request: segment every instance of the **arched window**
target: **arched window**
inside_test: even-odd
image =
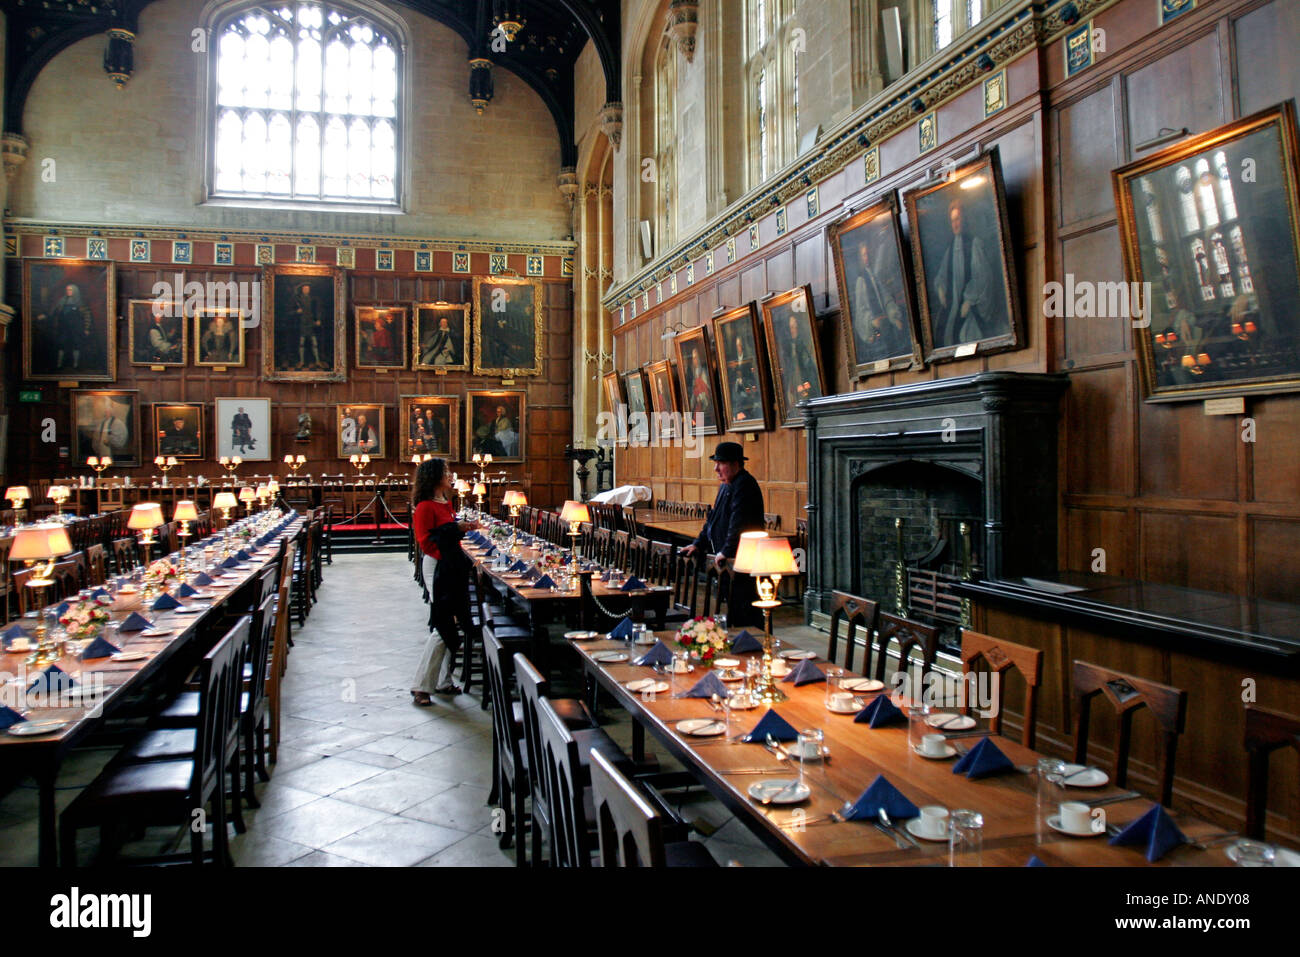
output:
[[[954,39],[981,22],[995,9],[1003,5],[1008,0],[927,0],[924,17],[928,13],[930,49],[926,53],[934,53],[947,47]]]
[[[797,150],[799,98],[799,57],[803,47],[802,36],[795,43],[794,0],[746,0],[745,65],[747,88],[750,186],[758,185],[795,157]]]
[[[658,53],[655,70],[655,177],[657,236],[656,251],[669,249],[676,241],[677,225],[673,181],[676,171],[675,155],[677,131],[676,91],[677,87],[676,64],[676,48],[671,38],[665,35]]]
[[[212,125],[210,131],[210,192],[215,197],[397,206],[400,199],[400,106],[401,44],[394,32],[360,10],[339,3],[298,0],[292,3],[239,6],[213,23]]]

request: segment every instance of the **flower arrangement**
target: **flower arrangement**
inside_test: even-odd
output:
[[[538,564],[547,569],[555,569],[560,567],[563,563],[563,558],[558,552],[548,551],[540,558]]]
[[[101,596],[70,604],[68,610],[59,619],[60,623],[65,629],[69,637],[78,640],[89,640],[97,636],[110,618],[109,607],[111,603],[107,597]]]
[[[146,571],[146,577],[157,582],[166,583],[178,580],[180,576],[178,568],[168,559],[164,558],[156,560],[150,564]]]
[[[727,634],[712,617],[697,617],[685,623],[677,632],[675,638],[678,644],[703,662],[707,663],[718,657],[719,653],[728,649],[729,641]]]
[[[503,542],[507,540],[511,537],[511,531],[510,527],[498,524],[493,526],[489,532],[489,537],[496,542]]]

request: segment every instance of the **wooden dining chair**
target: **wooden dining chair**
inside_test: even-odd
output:
[[[503,849],[515,844],[516,866],[526,866],[526,835],[527,831],[526,800],[529,794],[528,771],[524,761],[522,723],[514,720],[517,711],[522,715],[521,707],[511,700],[510,689],[513,672],[513,661],[505,646],[495,635],[489,626],[483,630],[484,653],[493,702],[492,710],[494,760],[494,782],[495,800],[506,816],[498,845]]]
[[[13,543],[13,537],[0,538],[0,610],[7,621],[12,615],[13,604],[16,604],[13,598],[13,579],[8,557]]]
[[[671,613],[684,613],[688,617],[696,617],[699,613],[699,589],[698,564],[695,557],[676,552],[673,556],[674,569],[673,576],[673,595]]]
[[[296,543],[289,541],[281,561],[276,602],[274,608],[274,626],[270,660],[267,676],[268,746],[269,763],[274,766],[278,759],[278,745],[281,736],[282,690],[284,676],[287,670],[290,620],[291,616],[290,599],[292,567],[295,557]]]
[[[665,837],[665,819],[641,791],[604,754],[594,753],[590,763],[591,791],[601,866],[609,867],[717,867],[717,862],[702,843],[686,840],[669,841]]]
[[[668,542],[649,542],[646,547],[646,571],[643,577],[650,585],[670,586],[674,584],[674,546]]]
[[[1245,836],[1261,840],[1266,839],[1266,828],[1269,760],[1271,752],[1288,746],[1300,753],[1300,717],[1249,703],[1245,708],[1245,728],[1244,743],[1248,758],[1248,775],[1245,829]]]
[[[643,536],[638,535],[631,538],[628,547],[626,568],[629,574],[645,579],[649,572],[649,540]]]
[[[87,545],[85,551],[87,566],[87,587],[93,587],[103,584],[106,579],[106,558],[104,546],[99,543]]]
[[[1161,805],[1171,804],[1178,740],[1186,725],[1187,691],[1129,675],[1076,659],[1072,668],[1072,690],[1075,733],[1073,761],[1086,764],[1092,701],[1100,696],[1112,705],[1117,717],[1117,738],[1112,777],[1117,787],[1126,787],[1133,715],[1140,709],[1147,708],[1157,723],[1161,741],[1157,751],[1157,779]]]
[[[583,776],[579,772],[579,755],[577,743],[555,711],[550,701],[543,697],[537,703],[542,759],[542,775],[546,780],[546,789],[550,810],[550,865],[554,867],[583,868],[591,866],[594,843],[592,839],[592,822],[586,817],[585,810],[588,805],[584,792]]]
[[[858,642],[857,633],[861,628],[864,653],[864,671],[869,666],[871,642],[876,627],[879,607],[877,602],[839,591],[832,591],[830,627],[827,655],[827,660],[834,663],[838,652],[839,631],[841,623],[845,625],[845,649],[843,668],[853,671],[854,650]]]
[[[730,595],[733,559],[725,559],[721,570],[710,557],[705,563],[703,587],[704,591],[703,612],[704,616],[714,616],[728,612],[727,603]]]
[[[612,564],[612,530],[597,524],[593,531],[593,543],[594,553],[592,557],[601,564],[608,566]]]
[[[66,559],[55,563],[50,576],[54,582],[51,597],[59,600],[74,598],[85,585],[84,568],[78,559],[70,556]],[[84,561],[84,555],[80,553],[72,553],[80,557]]]
[[[621,506],[620,516],[622,523],[622,528],[630,534],[633,538],[643,534],[641,524],[637,518],[634,506]]]
[[[892,640],[898,642],[899,670],[910,673],[912,650],[919,650],[921,655],[921,678],[923,682],[934,666],[938,650],[938,629],[909,619],[882,611],[878,613],[876,629],[875,653],[876,657],[874,678],[885,682],[885,670],[889,646]]]
[[[626,570],[628,566],[630,539],[629,534],[623,530],[613,530],[611,539],[610,565],[616,568]]]
[[[1036,734],[1037,696],[1042,677],[1043,651],[967,629],[961,630],[961,651],[963,676],[972,675],[981,660],[996,677],[995,710],[989,718],[990,728],[994,734],[1001,734],[1007,673],[1015,669],[1025,681],[1026,690],[1021,741],[1024,746],[1032,750],[1035,746]],[[963,713],[969,713],[974,684],[972,680],[965,689]]]
[[[138,546],[135,538],[127,536],[114,539],[112,543],[113,568],[114,574],[119,575],[125,574],[133,570],[138,565]]]

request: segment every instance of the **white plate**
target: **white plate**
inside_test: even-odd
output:
[[[810,797],[810,787],[805,783],[799,783],[793,779],[769,779],[751,784],[747,790],[750,797],[761,802],[766,797],[770,796],[770,804],[789,804],[798,803]]]
[[[613,663],[626,662],[629,656],[625,653],[612,651],[593,654],[592,659],[597,662],[604,663]]]
[[[647,632],[646,636],[635,641],[634,644],[641,646],[652,646],[659,640],[651,633]]]
[[[564,634],[564,638],[572,640],[579,640],[583,641],[599,639],[605,636],[595,631],[569,631]]]
[[[6,648],[6,652],[10,654],[30,654],[33,649],[29,639],[29,644],[25,647],[13,647],[11,646]]]
[[[732,696],[729,700],[730,702],[729,707],[733,710],[741,710],[739,711],[751,710],[759,706],[760,701],[752,695],[747,696],[743,703],[738,703],[739,696]]]
[[[147,653],[139,651],[133,652],[120,652],[109,656],[110,660],[117,662],[131,662],[145,659],[149,657]]]
[[[926,723],[931,727],[948,731],[966,730],[974,727],[977,723],[975,719],[969,716],[945,712],[927,716]]]
[[[670,683],[665,681],[658,681],[646,678],[627,682],[624,686],[630,691],[640,694],[657,694],[669,692],[671,687]]]
[[[726,730],[726,722],[717,719],[699,718],[697,719],[685,719],[676,723],[675,728],[680,733],[692,736],[710,737],[725,734]]]
[[[151,638],[166,637],[174,634],[175,632],[171,630],[155,629],[151,629],[139,633],[140,637]]]
[[[856,698],[854,704],[847,707],[843,707],[827,704],[827,710],[838,714],[855,714],[861,711],[865,706],[866,702]]]
[[[1290,850],[1274,845],[1275,856],[1274,867],[1300,867],[1300,854]],[[1229,845],[1226,851],[1227,858],[1235,864],[1239,856],[1237,849],[1234,845]]]
[[[805,742],[802,749],[799,741],[781,745],[792,760],[802,758],[808,761],[822,760],[823,754],[818,746],[812,742]]]
[[[924,840],[934,842],[946,842],[950,839],[946,832],[942,835],[931,835],[923,831],[920,826],[920,818],[911,818],[906,821],[905,826],[908,832],[915,837]]]
[[[202,613],[205,609],[201,607],[193,606],[185,606],[180,608],[172,609],[173,614],[183,615],[196,614]]]
[[[128,595],[137,593],[137,589],[130,587],[123,587],[118,589],[118,595]]]
[[[787,660],[802,660],[816,658],[817,656],[815,652],[795,649],[780,651],[780,657]]]
[[[776,678],[781,678],[789,674],[791,669],[786,663],[778,659],[772,662],[771,669],[771,675]]]
[[[946,760],[956,755],[958,750],[953,746],[949,744],[945,746],[945,750],[943,754],[933,755],[925,753],[914,747],[912,749],[917,755],[930,760]]]
[[[743,681],[746,677],[746,673],[734,668],[723,668],[716,671],[720,680],[726,682]]]
[[[1077,764],[1066,764],[1064,776],[1068,778],[1071,774],[1078,775],[1066,783],[1066,787],[1100,787],[1106,785],[1109,781],[1109,776],[1104,770],[1094,768],[1086,773],[1078,773],[1084,770],[1086,766]]]
[[[844,690],[856,692],[873,692],[885,689],[885,682],[867,678],[848,678],[841,681],[841,686]]]
[[[716,658],[712,663],[714,668],[737,668],[741,662],[737,659],[729,658]]]
[[[1050,828],[1058,832],[1071,836],[1084,838],[1101,836],[1107,833],[1105,827],[1098,831],[1090,829],[1084,832],[1068,830],[1061,826],[1059,813],[1047,817],[1046,822]]]
[[[21,737],[26,736],[34,736],[51,733],[61,729],[66,726],[69,722],[65,720],[55,719],[46,719],[42,720],[31,720],[13,725],[6,729],[8,734]]]

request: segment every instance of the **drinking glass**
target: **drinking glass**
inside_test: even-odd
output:
[[[690,676],[688,669],[690,665],[689,651],[681,650],[672,652],[672,661],[669,666],[670,670],[671,693],[673,697],[677,697],[679,690],[683,690],[690,685],[683,683],[688,681]]]
[[[805,769],[806,765],[821,761],[824,733],[822,729],[808,728],[799,731],[796,744],[799,762],[799,780],[802,784],[805,779]]]
[[[1235,842],[1234,847],[1236,851],[1236,867],[1270,867],[1275,866],[1275,850],[1272,845],[1260,841],[1249,839],[1243,839]]]
[[[721,613],[714,616],[715,618],[715,622],[720,630],[721,629],[725,634],[728,629],[728,621],[726,613]]]
[[[908,724],[909,744],[914,752],[919,753],[921,749],[922,740],[924,736],[932,731],[927,722],[928,717],[932,714],[933,710],[931,706],[923,703],[914,703],[908,709]]]
[[[977,811],[965,809],[951,811],[950,820],[950,867],[977,867],[982,865],[982,838],[984,821],[982,815]]]
[[[1066,762],[1060,759],[1048,757],[1042,757],[1037,760],[1036,768],[1037,784],[1037,807],[1040,812],[1049,811],[1060,801],[1060,786],[1065,773]]]
[[[828,710],[833,710],[832,706],[837,702],[836,695],[847,693],[843,688],[845,673],[842,668],[829,668],[826,672],[825,705]]]
[[[644,622],[633,623],[627,637],[629,655],[633,654],[636,648],[643,639],[648,628]]]

